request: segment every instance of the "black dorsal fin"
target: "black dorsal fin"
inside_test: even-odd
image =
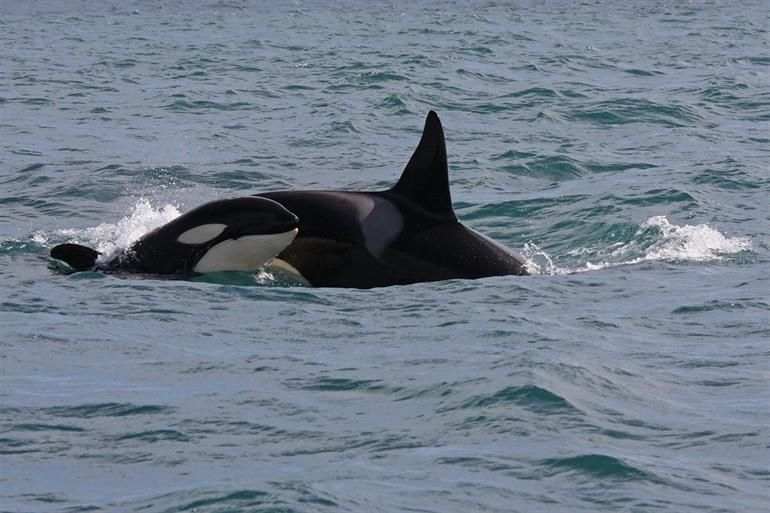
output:
[[[453,210],[449,186],[447,156],[443,129],[437,114],[431,110],[428,114],[421,139],[398,182],[390,191],[408,199],[429,211],[431,215],[442,218],[457,220]]]
[[[52,258],[63,261],[75,270],[80,271],[90,270],[94,267],[96,260],[100,253],[95,250],[81,245],[68,243],[55,246],[50,253]]]

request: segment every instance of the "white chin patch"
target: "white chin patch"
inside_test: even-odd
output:
[[[190,229],[182,233],[176,240],[180,243],[192,245],[195,244],[202,244],[215,238],[221,234],[227,227],[225,224],[214,223],[210,224],[205,224]]]
[[[227,271],[242,271],[246,272],[257,270],[268,262],[290,244],[297,234],[299,229],[294,229],[283,233],[264,235],[253,235],[243,236],[237,239],[228,239],[210,248],[194,267],[193,271],[199,273],[205,273]]]

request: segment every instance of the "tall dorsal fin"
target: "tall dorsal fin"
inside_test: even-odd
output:
[[[453,210],[449,186],[447,157],[443,129],[437,114],[431,110],[428,114],[421,139],[398,182],[390,191],[414,202],[427,210],[433,215],[438,217],[457,220]]]

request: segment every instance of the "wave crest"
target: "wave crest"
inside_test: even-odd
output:
[[[726,255],[737,253],[751,249],[751,243],[748,238],[740,237],[727,237],[715,229],[705,224],[680,226],[671,224],[665,216],[654,216],[641,225],[637,234],[641,235],[648,230],[656,230],[660,233],[659,239],[648,248],[644,260],[672,260],[709,261],[720,260]]]
[[[654,261],[677,261],[706,262],[721,261],[727,256],[751,250],[751,241],[745,237],[728,237],[706,224],[690,225],[672,225],[665,216],[653,216],[640,225],[631,239],[625,242],[620,241],[607,248],[594,249],[590,248],[581,248],[567,253],[574,256],[588,256],[593,258],[574,268],[563,268],[558,266],[550,255],[536,244],[530,242],[524,245],[522,256],[526,259],[528,269],[532,274],[541,275],[569,274],[600,269],[622,265],[630,265]]]

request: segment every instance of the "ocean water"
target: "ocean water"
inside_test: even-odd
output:
[[[616,2],[219,2],[215,3],[108,2],[0,2],[0,512],[597,512],[766,512],[770,500],[770,7],[766,1]],[[54,244],[73,240],[110,251],[205,201],[279,189],[379,189],[393,185],[416,145],[429,108],[440,113],[446,132],[453,199],[461,221],[525,254],[534,275],[360,290],[300,288],[266,271],[176,280],[59,273],[46,254]]]

